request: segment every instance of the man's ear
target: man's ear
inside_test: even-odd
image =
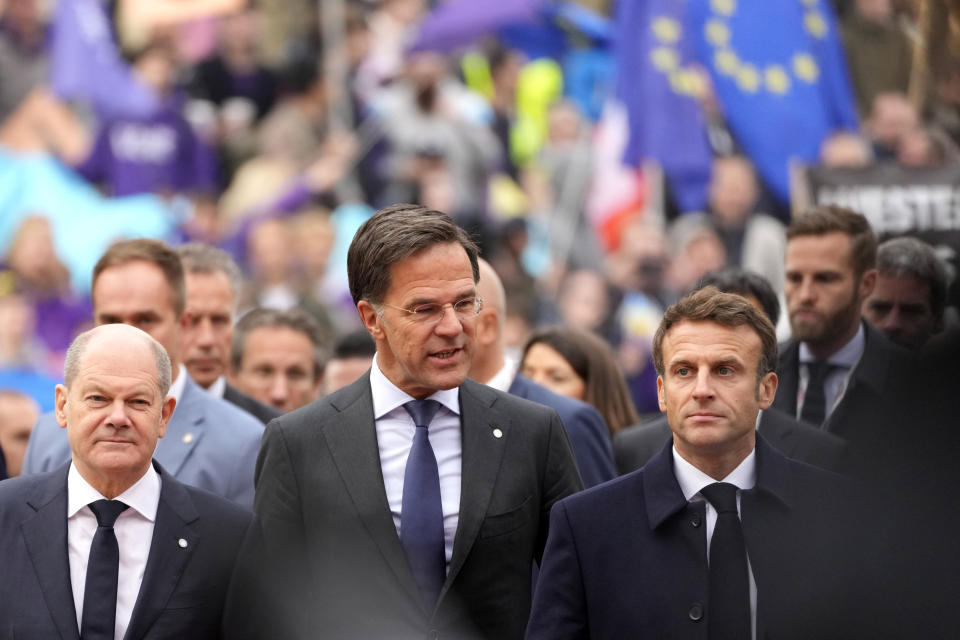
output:
[[[476,336],[477,343],[485,346],[495,343],[498,338],[498,331],[499,317],[495,311],[484,311],[477,317]]]
[[[67,427],[67,422],[65,406],[67,402],[68,392],[67,387],[61,384],[57,384],[55,388],[55,415],[58,425],[63,428]]]
[[[757,396],[758,404],[760,409],[767,409],[772,405],[778,385],[778,378],[775,372],[767,372],[760,380],[757,387]]]
[[[877,269],[869,269],[862,275],[859,285],[859,296],[861,301],[866,300],[872,293],[875,287],[878,275]]]
[[[659,408],[661,412],[666,412],[667,408],[666,406],[664,384],[663,376],[657,376],[657,388],[658,402]]]
[[[358,313],[365,327],[375,341],[379,341],[385,338],[382,322],[382,318],[372,304],[366,300],[360,300],[357,304]]]

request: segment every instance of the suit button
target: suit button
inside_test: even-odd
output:
[[[690,524],[694,527],[699,527],[702,521],[700,513],[696,513],[691,516]]]
[[[688,615],[691,620],[696,622],[701,620],[703,616],[703,606],[699,603],[693,603],[689,610]]]
[[[435,629],[429,631],[427,635],[427,639],[430,640],[438,640],[439,638],[439,632]]]

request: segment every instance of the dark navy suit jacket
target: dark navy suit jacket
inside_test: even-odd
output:
[[[526,638],[534,640],[653,638],[707,638],[707,618],[710,614],[704,502],[687,502],[674,475],[671,444],[667,445],[642,469],[567,498],[555,504]],[[846,575],[841,554],[835,551],[833,536],[841,533],[835,500],[844,493],[840,476],[784,457],[758,435],[756,448],[757,486],[741,494],[742,521],[749,558],[758,589],[758,638],[831,638],[843,628],[846,598],[835,574]]]
[[[225,610],[228,602],[236,602],[239,613],[246,607],[227,595],[237,566],[251,566],[240,558],[241,545],[248,535],[255,539],[252,513],[208,492],[182,484],[154,463],[161,476],[161,493],[150,550],[139,595],[124,640],[172,638],[197,640],[246,635],[242,627],[234,631],[225,627]],[[51,472],[11,479],[0,484],[0,565],[3,577],[0,581],[0,639],[45,639],[80,640],[70,578],[67,544],[67,475],[69,464]]]
[[[553,392],[523,376],[517,374],[508,391],[512,394],[552,408],[558,413],[565,427],[583,483],[584,487],[590,487],[616,477],[608,428],[603,418],[595,408],[588,404]]]

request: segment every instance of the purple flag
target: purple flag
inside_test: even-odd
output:
[[[158,99],[150,89],[136,80],[131,69],[120,55],[103,4],[98,0],[61,0],[57,5],[54,21],[53,42],[51,61],[51,86],[59,98],[86,101],[103,117],[122,116],[134,117],[150,115],[157,107]]]

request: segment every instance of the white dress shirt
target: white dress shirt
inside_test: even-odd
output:
[[[686,500],[693,502],[704,501],[706,508],[706,536],[708,558],[713,533],[717,519],[716,509],[700,493],[701,489],[718,481],[703,472],[681,457],[674,446],[672,450],[675,476]],[[743,461],[721,481],[732,484],[741,489],[736,493],[738,516],[741,510],[741,491],[753,488],[756,483],[756,469],[755,452],[751,451]],[[751,620],[751,637],[756,640],[756,617],[757,589],[748,553],[748,563],[749,593]]]
[[[143,477],[114,499],[124,502],[129,508],[120,514],[114,526],[119,552],[118,592],[116,607],[115,640],[122,640],[128,626],[141,586],[149,553],[160,496],[161,478],[151,465]],[[87,565],[93,538],[98,526],[96,517],[87,505],[92,502],[106,498],[85,480],[71,462],[67,481],[68,495],[67,528],[68,554],[71,583],[79,630],[82,620]]]
[[[405,469],[416,427],[403,405],[414,399],[390,382],[379,368],[376,357],[372,363],[370,377],[377,440],[384,483],[388,502],[398,534],[401,527],[401,512]],[[446,563],[449,567],[459,516],[462,456],[459,399],[459,388],[438,391],[429,397],[442,405],[428,428],[428,438],[437,460],[444,526]]]
[[[508,392],[516,376],[519,362],[515,359],[505,355],[505,362],[503,367],[489,380],[485,383],[489,386],[500,391]]]
[[[167,394],[167,397],[173,397],[179,405],[184,390],[188,374],[183,364],[179,364],[177,369],[178,373],[176,377],[172,382]]]
[[[226,380],[224,376],[220,376],[206,389],[207,393],[217,398],[223,399],[226,387]]]
[[[851,340],[826,360],[833,367],[824,380],[825,412],[826,420],[842,399],[848,385],[850,375],[859,361],[865,346],[865,332],[861,322],[857,332]],[[800,343],[798,355],[800,363],[798,383],[797,418],[801,415],[810,375],[807,364],[816,360],[805,343]]]

